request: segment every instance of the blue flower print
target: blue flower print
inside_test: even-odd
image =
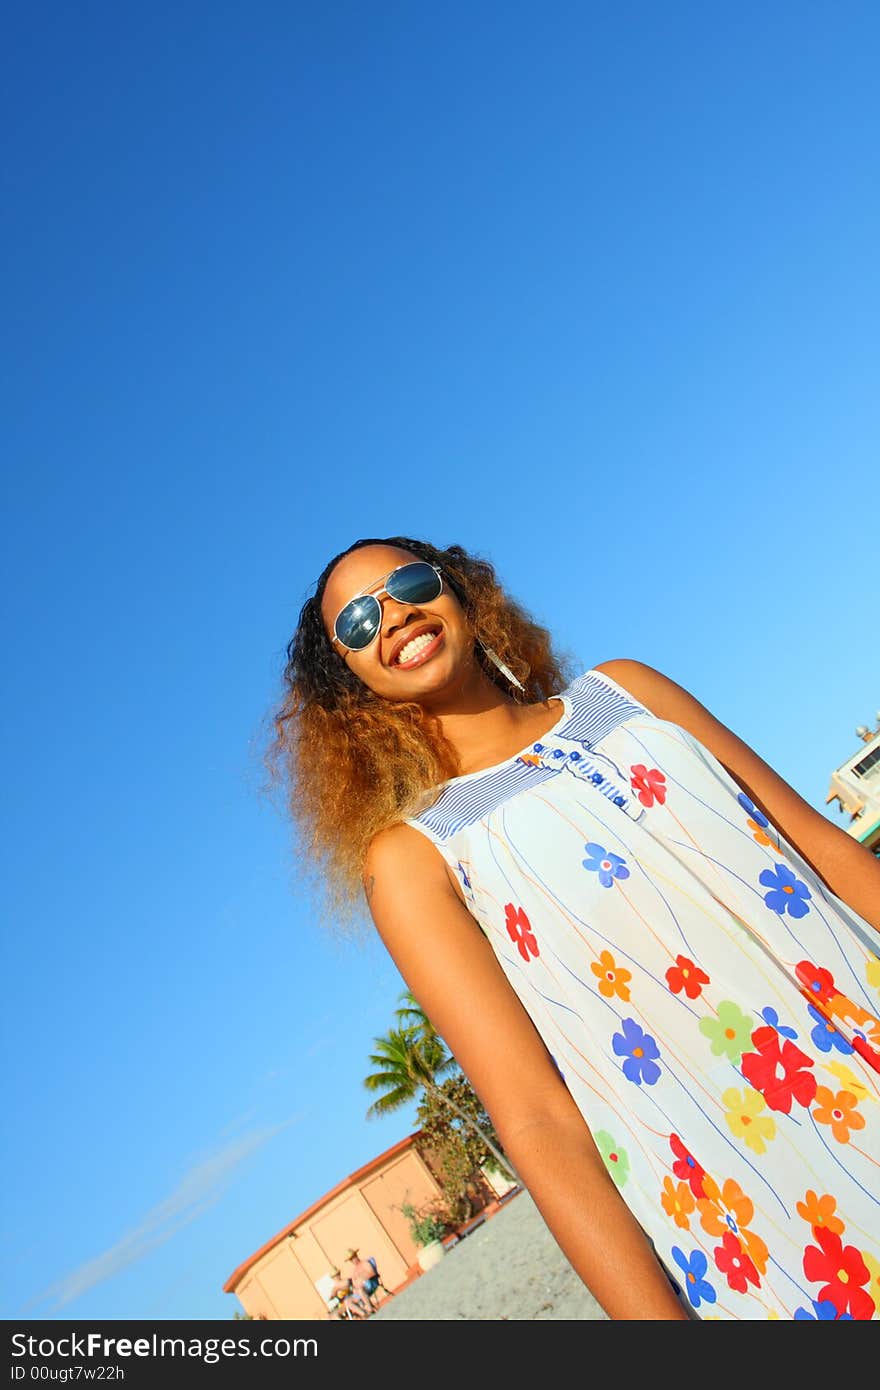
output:
[[[754,805],[750,798],[742,792],[738,794],[737,800],[745,810],[750,817],[762,828],[767,828],[769,824],[768,820]]]
[[[798,1035],[796,1029],[780,1024],[777,1012],[774,1008],[767,1006],[761,1012],[761,1016],[768,1025],[772,1028],[781,1036],[792,1040],[796,1039]]]
[[[644,1082],[649,1085],[654,1085],[661,1075],[661,1071],[655,1060],[659,1055],[659,1050],[653,1037],[645,1033],[638,1023],[632,1018],[622,1020],[623,1032],[614,1034],[612,1040],[613,1049],[616,1055],[625,1057],[623,1071],[628,1080],[640,1085]]]
[[[689,1259],[678,1246],[673,1246],[671,1254],[684,1273],[684,1283],[689,1301],[694,1308],[699,1308],[702,1302],[713,1304],[717,1298],[716,1290],[704,1277],[708,1267],[708,1261],[706,1255],[698,1249],[694,1250]]]
[[[587,842],[584,847],[589,857],[582,861],[583,867],[590,871],[598,874],[600,884],[604,887],[611,887],[614,879],[625,879],[629,877],[629,871],[623,858],[612,853],[596,842]]]
[[[828,1300],[812,1301],[812,1306],[815,1311],[811,1313],[802,1307],[795,1310],[794,1320],[853,1320],[850,1313],[842,1313],[839,1318],[835,1304]]]
[[[815,1006],[809,1004],[808,1011],[817,1024],[811,1033],[811,1039],[817,1048],[824,1053],[829,1053],[834,1047],[840,1052],[847,1055],[853,1052],[853,1046]]]
[[[759,882],[769,890],[764,896],[764,901],[767,907],[782,916],[787,912],[790,916],[797,919],[806,915],[810,911],[807,900],[812,897],[809,888],[785,864],[777,863],[773,869],[764,869],[759,876]]]
[[[460,860],[458,861],[457,866],[458,871],[461,877],[464,888],[470,889],[472,885],[465,869]]]

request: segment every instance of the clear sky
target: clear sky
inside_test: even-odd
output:
[[[282,818],[260,789],[262,739],[299,609],[327,558],[361,535],[409,534],[479,550],[582,668],[618,656],[638,657],[682,682],[824,813],[828,779],[880,705],[876,628],[880,190],[880,10],[874,2],[548,3],[96,3],[15,8],[6,14],[3,107],[4,800],[3,1318],[230,1319],[239,1305],[221,1286],[238,1264],[341,1179],[412,1130],[414,1112],[367,1121],[370,1042],[391,1027],[402,982],[378,943],[344,944],[321,926]]]

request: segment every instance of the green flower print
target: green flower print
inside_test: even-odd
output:
[[[700,1020],[699,1029],[711,1042],[711,1050],[714,1056],[726,1056],[731,1063],[738,1065],[743,1053],[751,1044],[751,1034],[754,1024],[752,1017],[746,1014],[732,1001],[721,1001],[717,1011],[717,1017],[713,1018],[706,1017]]]
[[[628,1180],[630,1168],[628,1156],[625,1150],[615,1143],[611,1135],[605,1131],[597,1131],[594,1135],[594,1141],[609,1172],[618,1187],[623,1187]]]

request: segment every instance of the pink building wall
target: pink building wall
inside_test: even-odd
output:
[[[393,1292],[410,1278],[419,1253],[400,1208],[406,1202],[419,1209],[441,1196],[441,1188],[413,1146],[416,1135],[411,1135],[344,1180],[248,1258],[232,1273],[223,1290],[235,1294],[245,1312],[256,1318],[313,1320],[327,1317],[327,1305],[315,1285],[336,1266],[346,1274],[345,1252],[354,1247],[365,1257],[375,1256],[384,1285]]]

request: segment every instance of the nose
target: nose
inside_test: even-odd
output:
[[[411,621],[421,616],[423,610],[414,605],[396,600],[385,593],[380,601],[382,608],[382,636],[388,637],[405,626]]]

